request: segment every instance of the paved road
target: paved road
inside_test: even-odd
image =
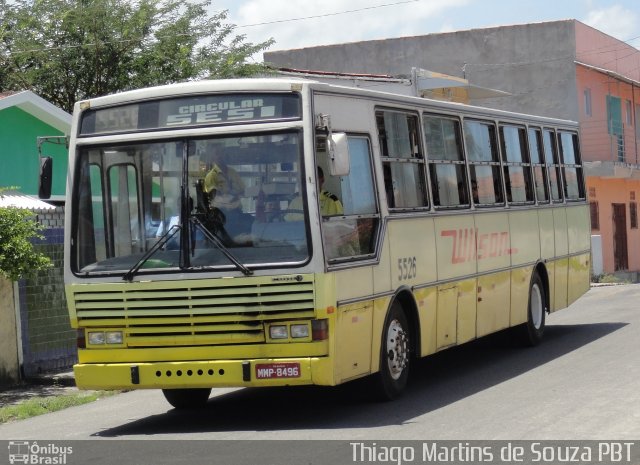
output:
[[[43,416],[0,426],[0,440],[33,439],[67,440],[80,439],[279,439],[421,440],[457,439],[640,439],[640,284],[594,288],[570,308],[549,316],[544,343],[535,349],[515,348],[506,335],[500,334],[447,351],[420,361],[415,368],[408,391],[404,397],[392,403],[374,403],[362,400],[363,384],[348,385],[336,388],[244,389],[215,390],[204,411],[194,413],[173,411],[157,391],[135,391]]]

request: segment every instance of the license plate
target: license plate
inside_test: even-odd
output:
[[[301,376],[300,367],[300,363],[270,363],[266,364],[256,364],[255,367],[257,379],[266,379],[289,378],[297,378]]]

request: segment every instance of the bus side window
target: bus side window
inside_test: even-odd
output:
[[[545,162],[541,130],[538,128],[529,128],[528,135],[530,158],[533,167],[535,186],[537,199],[539,203],[549,203],[549,193],[547,173],[545,167]]]
[[[468,207],[470,203],[467,184],[467,179],[463,154],[460,126],[459,120],[433,115],[423,115],[423,126],[426,142],[430,176],[433,193],[433,201],[436,209],[447,208]]]
[[[478,191],[478,198],[477,205],[482,206],[492,206],[505,204],[502,185],[502,176],[500,166],[500,161],[496,138],[496,129],[493,123],[469,120],[465,120],[464,124],[465,142],[471,180],[472,184],[476,183]]]
[[[549,178],[551,189],[551,198],[553,202],[562,202],[563,200],[562,178],[557,146],[556,135],[552,129],[544,129],[543,137],[544,141],[545,160],[547,165]]]
[[[502,149],[504,171],[507,200],[512,203],[531,203],[535,200],[532,180],[531,175],[531,164],[528,155],[526,133],[526,129],[523,127],[508,125],[501,125],[499,129],[501,149]]]
[[[585,198],[582,169],[579,152],[579,147],[577,134],[566,132],[559,132],[559,142],[562,166],[562,170],[564,182],[564,192],[566,200],[579,200]]]
[[[376,121],[381,151],[387,203],[389,209],[414,209],[428,207],[428,201],[425,170],[425,161],[420,141],[418,115],[388,110],[378,110],[376,114]]]
[[[358,257],[366,258],[374,254],[379,224],[379,213],[375,193],[370,144],[368,139],[364,137],[350,136],[348,140],[350,155],[350,174],[339,178],[339,189],[333,190],[342,201],[343,209],[343,215],[323,217],[322,228],[326,255],[329,262],[336,262],[351,259]],[[336,181],[327,177],[326,182]]]

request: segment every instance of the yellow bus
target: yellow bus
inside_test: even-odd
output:
[[[403,392],[413,360],[510,327],[525,344],[536,345],[544,334],[545,314],[568,306],[590,288],[590,232],[577,123],[296,79],[245,79],[197,82],[144,89],[78,102],[73,113],[66,220],[65,279],[71,323],[78,331],[78,362],[73,369],[78,387],[96,389],[160,389],[175,408],[193,408],[205,403],[214,387],[317,385],[332,386],[367,376],[380,397],[392,400]]]

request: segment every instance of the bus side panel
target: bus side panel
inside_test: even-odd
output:
[[[489,272],[493,270],[507,269],[511,266],[511,247],[509,239],[510,230],[509,225],[508,213],[502,211],[501,213],[479,214],[474,215],[477,238],[477,247],[478,273]]]
[[[373,301],[366,301],[340,307],[338,311],[336,335],[336,345],[335,376],[338,383],[367,374],[371,371],[371,364],[373,313]]]
[[[373,282],[372,267],[361,267],[337,271],[335,272],[336,292],[336,299],[338,302],[350,299],[359,298],[366,296],[371,296],[373,293]],[[348,285],[343,284],[348,283]]]
[[[437,279],[441,281],[450,280],[461,277],[474,275],[477,271],[476,262],[476,240],[474,220],[472,215],[436,217],[435,221],[435,239],[437,266]]]
[[[438,287],[437,299],[437,348],[442,349],[456,344],[457,336],[457,322],[458,300],[458,290],[457,283],[451,283]]]
[[[539,227],[540,247],[540,258],[543,260],[549,260],[554,258],[555,254],[555,235],[554,228],[553,209],[541,209],[537,211]]]
[[[413,286],[435,281],[437,277],[436,268],[436,256],[434,248],[435,239],[434,224],[431,219],[416,218],[397,221],[389,221],[387,234],[389,241],[392,245],[390,253],[391,290],[395,290],[402,286]]]
[[[477,333],[478,337],[484,336],[508,327],[510,322],[510,305],[506,304],[510,301],[510,271],[506,271],[488,275],[480,276],[478,280]]]
[[[568,306],[574,302],[581,296],[589,290],[590,286],[590,275],[591,271],[590,264],[590,254],[589,253],[578,256],[572,257],[569,260],[568,296]]]
[[[477,295],[476,278],[458,282],[458,311],[457,334],[457,343],[461,344],[476,338],[477,304]]]
[[[588,206],[584,205],[579,205],[577,206],[571,206],[566,209],[568,232],[568,249],[569,253],[574,254],[582,252],[588,252],[590,248],[590,219]]]
[[[379,371],[382,333],[387,311],[391,302],[391,297],[385,297],[374,300],[374,303],[372,329],[373,336],[371,342],[371,372],[374,373]]]
[[[421,343],[419,355],[424,356],[435,353],[437,349],[436,345],[437,335],[436,327],[437,325],[436,311],[437,305],[437,288],[423,288],[415,291],[414,295],[417,303],[420,323],[420,339]]]
[[[517,268],[511,271],[511,297],[510,320],[510,326],[515,326],[527,322],[529,298],[529,287],[534,267],[532,266],[525,267]]]
[[[510,291],[511,271],[500,271],[478,276],[477,305],[477,337],[483,336],[508,327],[510,323]],[[480,214],[475,214],[475,225],[477,233],[477,249],[478,273],[486,273],[495,270],[508,270],[511,265],[511,248],[509,238],[509,221],[507,212]]]
[[[537,211],[533,210],[527,211],[519,211],[509,213],[509,229],[511,265],[514,267],[535,263],[540,257],[541,253],[540,248],[540,225]]]
[[[569,251],[572,254],[579,254],[581,255],[571,257],[569,261],[568,288],[568,306],[589,290],[590,284],[590,234],[590,224],[589,211],[586,205],[567,207],[567,219],[568,229]]]
[[[555,270],[554,274],[555,288],[554,296],[551,311],[553,311],[567,307],[568,277],[568,258],[562,258],[555,261]],[[569,252],[567,229],[567,215],[566,208],[555,208],[553,212],[554,225],[555,253],[556,257],[561,257],[566,256]]]
[[[540,257],[540,230],[539,217],[537,211],[518,211],[509,213],[509,218],[512,268],[511,281],[511,293],[510,326],[514,326],[527,322],[527,317],[529,294],[529,287],[533,265]]]

